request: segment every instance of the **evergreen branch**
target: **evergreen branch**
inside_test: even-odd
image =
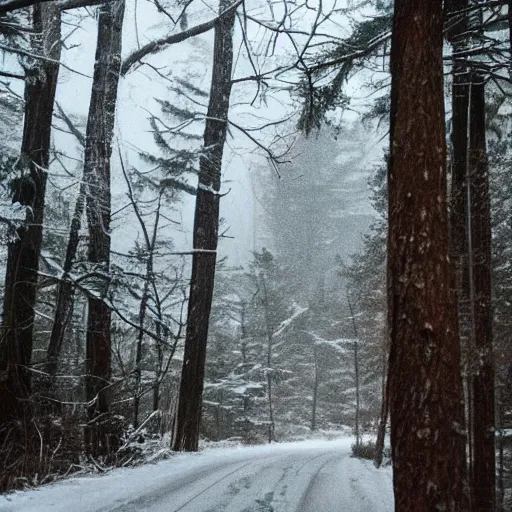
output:
[[[391,38],[391,31],[386,31],[375,38],[365,47],[343,55],[329,61],[323,62],[309,67],[309,72],[316,72],[326,68],[331,67],[361,58],[369,56],[371,53]]]
[[[81,76],[88,78],[92,78],[91,76],[76,70],[65,64],[61,61],[57,60],[30,52],[19,48],[10,47],[0,43],[0,50],[26,57],[51,63],[57,65],[59,65],[68,70]]]
[[[165,178],[160,181],[160,188],[168,188],[177,189],[185,192],[193,196],[197,196],[197,189],[183,181],[173,178]]]
[[[176,83],[187,89],[191,92],[195,94],[204,98],[208,98],[209,97],[209,93],[202,90],[185,80],[179,78],[175,78]]]
[[[69,130],[71,134],[75,136],[75,137],[81,145],[84,148],[86,143],[84,134],[80,131],[69,117],[64,111],[61,106],[59,102],[56,101],[55,104],[58,110],[58,117],[62,119],[65,123]]]

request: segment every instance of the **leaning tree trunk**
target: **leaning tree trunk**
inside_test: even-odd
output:
[[[159,202],[155,222],[151,239],[150,239],[146,228],[135,204],[133,209],[136,209],[138,218],[144,233],[146,245],[146,249],[148,253],[146,264],[146,275],[139,310],[139,331],[137,337],[135,364],[134,372],[135,376],[134,396],[133,407],[133,428],[138,429],[140,401],[142,394],[142,365],[143,349],[144,331],[150,294],[150,286],[154,277],[153,265],[154,253],[156,249],[156,245],[159,221],[160,200]],[[161,344],[159,339],[158,344]]]
[[[218,233],[220,188],[223,151],[226,139],[229,105],[232,83],[233,45],[233,30],[235,18],[235,11],[222,17],[215,26],[215,35],[212,80],[208,110],[204,136],[204,149],[200,160],[199,183],[196,200],[196,207],[194,225],[194,248],[184,358],[172,446],[174,450],[187,451],[197,451],[201,416],[207,338],[214,283]],[[221,0],[220,5],[221,12],[225,10],[227,0]]]
[[[486,140],[485,103],[485,90],[483,76],[473,75],[471,84],[470,109],[469,195],[471,226],[471,243],[469,249],[472,253],[473,300],[471,305],[474,309],[475,354],[473,382],[474,411],[473,418],[474,448],[471,488],[473,495],[474,510],[494,510],[496,498],[495,485],[495,394],[493,348],[493,319],[491,303],[491,218]]]
[[[98,279],[97,288],[88,298],[88,317],[86,343],[86,399],[91,404],[88,408],[88,424],[85,432],[87,449],[93,455],[107,455],[117,446],[116,436],[108,433],[108,415],[110,407],[110,399],[108,391],[111,374],[111,311],[105,299],[108,282],[110,259],[110,220],[111,208],[110,163],[121,58],[122,28],[125,4],[124,0],[116,0],[100,6],[98,26],[98,37],[91,99],[86,134],[86,142],[84,168],[84,176],[88,186],[86,209],[89,233],[88,259],[90,270],[104,276]]]
[[[51,128],[61,49],[60,38],[60,10],[52,3],[34,6],[33,19],[35,34],[33,41],[34,53],[45,55],[52,60],[37,60],[26,69],[24,126],[21,153],[22,176],[18,181],[13,199],[27,207],[26,223],[16,231],[15,239],[8,245],[0,352],[0,457],[2,464],[0,479],[0,492],[8,487],[15,477],[28,470],[27,458],[29,454],[31,441],[27,438],[32,430],[29,425],[31,414],[28,399],[31,393],[31,376],[29,371],[32,353],[36,294],[42,240],[47,172],[49,161]],[[10,444],[13,440],[21,442],[22,454]],[[21,431],[10,430],[12,425],[21,426]]]
[[[55,390],[55,378],[62,346],[66,331],[73,314],[74,296],[74,285],[70,279],[70,275],[76,256],[79,240],[82,218],[85,206],[86,188],[84,179],[82,179],[71,223],[66,253],[63,265],[63,274],[59,283],[57,291],[57,299],[53,324],[48,347],[47,354],[46,372],[48,375],[48,387],[49,395],[52,396]]]
[[[149,296],[149,281],[152,277],[152,254],[155,247],[148,247],[147,249],[150,253],[146,267],[146,280],[144,284],[139,310],[138,321],[139,319],[139,331],[137,335],[136,351],[134,372],[135,380],[133,402],[133,428],[137,429],[139,425],[139,417],[140,401],[142,394],[142,364],[143,350],[144,332]]]
[[[443,84],[443,17],[442,0],[395,0],[391,57],[392,82],[389,177],[388,296],[390,340],[389,407],[390,411],[395,503],[396,512],[430,512],[436,510],[462,512],[467,509],[464,492],[465,474],[463,392],[459,366],[460,356],[454,275],[449,256],[448,213],[446,191],[446,153]]]

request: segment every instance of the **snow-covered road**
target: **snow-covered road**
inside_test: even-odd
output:
[[[389,469],[376,470],[370,462],[350,458],[350,440],[277,444],[264,447],[216,449],[197,454],[178,455],[167,461],[132,469],[117,470],[105,476],[75,478],[33,491],[18,493],[0,499],[0,512],[258,512],[393,512],[391,473]]]

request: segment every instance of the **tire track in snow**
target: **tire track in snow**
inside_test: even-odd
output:
[[[316,484],[320,474],[325,467],[331,462],[335,459],[339,458],[339,454],[335,454],[337,455],[330,456],[328,460],[326,461],[316,470],[302,496],[297,509],[297,512],[307,512],[308,508],[312,508],[315,509],[315,503],[311,502],[312,491]]]
[[[284,453],[267,456],[263,459],[256,459],[248,472],[241,470],[239,476],[232,481],[227,480],[222,485],[215,488],[213,494],[202,494],[197,501],[191,501],[183,511],[190,512],[296,512],[298,500],[314,475],[317,469],[314,461],[328,456],[329,460],[336,456],[329,452],[324,452],[309,458],[305,453],[296,453],[288,454]],[[226,488],[222,487],[228,484]]]
[[[301,467],[296,470],[296,475],[300,474],[299,473],[304,467],[308,465],[313,461],[321,457],[323,457],[327,455],[326,453],[322,453],[306,460],[301,466]]]
[[[245,467],[249,466],[252,462],[248,462],[238,467],[226,475],[212,483],[200,492],[176,509],[172,512],[178,512],[182,510],[193,501],[202,495],[222,481]]]
[[[232,464],[223,464],[209,467],[191,476],[184,477],[165,486],[160,491],[150,496],[146,495],[136,499],[121,504],[113,508],[104,509],[98,512],[140,512],[154,506],[168,498],[172,499],[172,493],[181,490],[184,486],[194,485],[204,478],[210,477],[213,472],[234,465]],[[251,464],[251,462],[237,463],[235,469],[217,479],[206,488],[203,489],[185,503],[171,512],[177,512],[182,509],[192,501],[209,490],[223,480],[242,469]]]
[[[376,469],[371,463],[353,458],[347,454],[337,460],[326,461],[318,471],[305,492],[303,502],[296,512],[331,512],[335,510],[346,512],[392,512],[394,508],[393,504],[391,474],[383,469]]]
[[[228,492],[220,492],[218,496],[223,498],[207,509],[201,508],[186,509],[190,512],[294,512],[295,508],[289,506],[288,486],[296,480],[298,472],[310,461],[326,455],[325,452],[312,458],[307,459],[305,463],[303,454],[288,454],[284,453],[271,455],[259,460],[255,460],[254,465],[249,473],[242,475],[231,483],[228,488]],[[297,470],[297,462],[302,463]]]

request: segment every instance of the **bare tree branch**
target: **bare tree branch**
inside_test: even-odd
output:
[[[3,16],[9,12],[39,4],[51,2],[53,0],[3,0],[0,4],[0,16]],[[62,0],[55,2],[62,10],[66,10],[89,6],[105,3],[105,0]]]
[[[85,146],[85,138],[84,134],[80,131],[69,117],[64,111],[59,103],[60,102],[55,102],[56,106],[58,110],[58,114],[57,117],[64,121],[70,132],[70,133],[74,135],[83,148]]]
[[[151,42],[147,44],[127,57],[122,64],[121,71],[122,76],[126,75],[134,65],[141,61],[141,59],[151,54],[157,53],[169,45],[178,43],[186,40],[190,38],[204,33],[212,29],[218,21],[236,9],[242,4],[244,0],[236,0],[236,2],[217,17],[209,21],[186,30]]]

